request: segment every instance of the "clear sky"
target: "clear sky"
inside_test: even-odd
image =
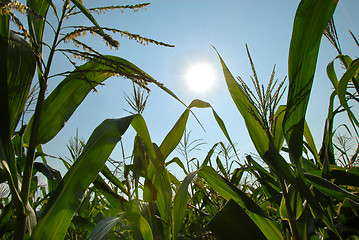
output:
[[[113,27],[160,41],[176,45],[175,49],[152,45],[143,46],[133,41],[113,35],[121,44],[119,50],[108,50],[102,41],[94,41],[100,51],[125,58],[138,66],[157,80],[163,83],[188,105],[192,100],[198,98],[209,102],[225,122],[233,141],[237,143],[241,160],[246,153],[255,152],[241,117],[229,95],[218,58],[212,46],[216,47],[234,76],[240,76],[249,83],[252,73],[245,49],[245,44],[248,44],[261,83],[267,84],[274,65],[276,63],[276,78],[282,81],[287,74],[287,61],[292,28],[296,9],[300,0],[225,0],[221,1],[209,0],[153,0],[146,9],[135,12],[128,10],[123,13],[115,11],[100,15],[94,15],[97,21],[103,26]],[[45,152],[51,155],[69,156],[66,145],[71,137],[75,135],[78,127],[80,137],[87,140],[93,130],[106,118],[117,118],[129,115],[122,108],[130,109],[124,99],[124,93],[132,94],[132,86],[129,80],[116,78],[107,81],[106,86],[98,88],[98,93],[90,93],[83,103],[68,122],[64,129],[48,144],[44,146]],[[310,102],[307,115],[309,124],[319,148],[327,112],[331,84],[325,73],[326,66],[337,54],[333,47],[323,38]],[[160,144],[185,109],[181,104],[154,85],[150,85],[151,93],[144,114],[153,142]],[[340,0],[334,18],[343,52],[354,57],[358,56],[359,49],[349,35],[349,28],[359,39],[359,0]],[[207,131],[202,130],[192,116],[188,123],[188,130],[192,131],[192,139],[201,138],[207,145],[202,146],[202,152],[195,153],[192,157],[198,156],[201,162],[213,144],[220,141],[227,142],[213,118],[210,109],[198,109],[194,111]],[[215,73],[215,86],[203,93],[192,92],[186,81],[186,74],[192,65],[205,62],[211,65]],[[84,1],[85,6],[91,7],[97,4],[122,5],[139,3],[139,1]],[[133,131],[129,131],[124,138],[127,156],[129,155],[133,141]],[[70,66],[58,60],[54,65],[53,72],[63,71]],[[74,19],[77,25],[90,24],[86,19],[79,17]],[[120,161],[120,151],[117,147],[112,157]],[[51,80],[49,90],[53,88],[61,78]],[[56,168],[62,165],[55,160],[50,163]]]

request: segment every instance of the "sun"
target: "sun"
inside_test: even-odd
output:
[[[187,84],[192,92],[201,92],[203,93],[208,91],[213,88],[216,79],[214,70],[213,69],[209,63],[198,63],[191,66],[186,74],[186,78]]]

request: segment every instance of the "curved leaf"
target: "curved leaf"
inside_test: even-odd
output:
[[[124,117],[126,118],[106,120],[96,128],[90,137],[82,153],[75,162],[66,174],[54,192],[45,208],[32,236],[32,239],[63,239],[70,224],[74,213],[81,202],[84,193],[88,187],[95,179],[113,150],[119,140],[129,126],[134,116]]]
[[[55,88],[47,98],[44,103],[40,119],[38,136],[36,142],[38,144],[43,144],[49,141],[61,130],[77,108],[82,102],[90,91],[110,77],[117,74],[135,79],[137,78],[147,80],[152,78],[150,77],[134,65],[126,60],[115,56],[105,56],[105,58],[95,59],[84,64],[71,73]],[[29,143],[32,126],[33,118],[31,118],[25,131],[24,136],[24,143],[26,147]]]
[[[359,59],[355,59],[344,74],[339,81],[337,93],[341,104],[346,110],[351,121],[355,123],[355,125],[359,127],[359,122],[352,111],[348,105],[348,103],[346,97],[347,87],[348,83],[352,77],[355,77],[359,68]]]

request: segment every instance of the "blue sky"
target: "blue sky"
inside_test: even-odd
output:
[[[115,35],[121,44],[119,50],[109,50],[101,40],[96,39],[89,42],[96,45],[101,52],[122,57],[132,62],[156,79],[163,83],[187,104],[197,98],[209,102],[225,122],[233,141],[237,143],[241,160],[246,153],[255,152],[241,117],[230,97],[226,87],[218,58],[212,46],[216,47],[234,76],[240,76],[249,83],[252,73],[245,49],[245,44],[248,44],[260,80],[265,85],[269,80],[274,64],[276,64],[276,78],[282,81],[287,74],[287,61],[293,21],[299,0],[234,0],[216,1],[192,0],[194,1],[154,0],[146,9],[135,12],[128,10],[123,13],[115,11],[100,15],[94,15],[97,21],[103,26],[113,27],[160,41],[176,45],[175,49],[152,45],[142,46],[135,42]],[[122,108],[129,108],[124,99],[124,92],[131,95],[132,85],[130,80],[115,78],[107,81],[106,86],[98,88],[98,93],[90,93],[83,103],[68,122],[64,129],[48,144],[44,146],[45,152],[51,155],[70,156],[65,147],[69,140],[79,129],[79,135],[86,140],[94,129],[105,119],[122,117],[128,115]],[[337,54],[333,47],[323,37],[311,98],[308,109],[307,120],[319,147],[326,116],[331,85],[325,71],[326,66]],[[151,91],[147,106],[143,115],[147,123],[153,141],[159,145],[185,109],[181,104],[154,85],[150,85]],[[359,38],[359,0],[341,0],[338,5],[334,18],[342,48],[344,53],[356,57],[359,51],[349,34],[348,28]],[[201,161],[213,144],[220,141],[227,142],[213,118],[210,109],[195,109],[195,113],[205,128],[204,132],[192,116],[188,123],[188,130],[192,131],[191,135],[193,139],[200,138],[208,144],[201,147],[203,151],[194,154]],[[190,91],[185,79],[186,72],[194,63],[208,62],[213,68],[216,76],[215,87],[206,93],[197,93]],[[140,1],[84,1],[85,6],[91,7],[102,2],[107,5],[124,4],[134,4]],[[134,133],[130,130],[124,137],[126,155],[130,155]],[[67,64],[59,60],[54,64],[53,73],[66,70]],[[77,25],[90,24],[87,19],[77,17],[71,20]],[[49,92],[61,79],[51,79],[49,86]],[[111,157],[121,160],[120,149],[116,149]],[[56,159],[50,164],[59,169],[61,164]]]

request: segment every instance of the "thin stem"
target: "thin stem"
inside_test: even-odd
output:
[[[45,96],[47,85],[47,80],[54,54],[56,45],[64,18],[65,15],[67,2],[65,2],[62,13],[61,19],[58,26],[54,39],[45,70],[44,74],[40,76],[39,82],[40,88],[38,97],[35,109],[30,139],[25,162],[24,174],[23,176],[22,187],[20,195],[22,200],[25,207],[29,204],[29,196],[33,169],[33,165],[35,158],[35,151],[38,144],[38,134],[39,126],[43,105],[45,100]],[[17,218],[16,223],[15,239],[21,240],[25,238],[26,228],[26,214],[20,213]]]

